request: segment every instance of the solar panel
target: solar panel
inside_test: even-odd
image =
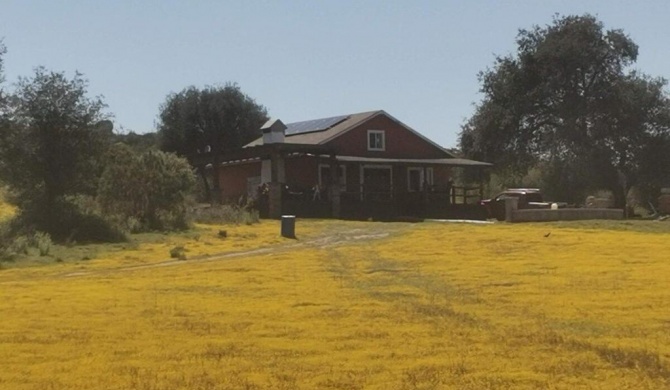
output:
[[[298,122],[287,124],[287,128],[285,132],[286,135],[293,135],[306,133],[311,132],[323,131],[328,129],[340,123],[348,118],[348,116],[339,116]]]

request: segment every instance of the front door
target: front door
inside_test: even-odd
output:
[[[362,197],[366,200],[388,200],[392,198],[392,172],[391,167],[362,167]]]

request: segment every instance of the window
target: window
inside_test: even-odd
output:
[[[434,172],[432,167],[427,167],[425,173],[426,171],[426,176],[425,181],[427,185],[431,188],[435,185],[434,176]]]
[[[418,192],[422,190],[423,182],[423,168],[408,168],[407,173],[408,171],[408,192]]]
[[[368,130],[368,150],[373,151],[385,151],[385,131],[381,130]]]

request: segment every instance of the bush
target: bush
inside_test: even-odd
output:
[[[118,224],[103,215],[93,197],[81,195],[77,196],[69,196],[57,199],[54,205],[48,209],[39,203],[27,205],[11,223],[11,236],[30,235],[37,231],[51,231],[50,239],[61,242],[120,242],[128,240],[124,231]]]
[[[142,226],[141,222],[138,218],[131,216],[128,217],[124,219],[124,226],[128,232],[133,233],[138,233],[142,231]]]
[[[218,206],[210,206],[197,208],[193,210],[192,217],[193,221],[198,223],[213,224],[223,223],[252,225],[250,224],[258,223],[260,219],[258,210],[252,209],[248,209],[235,205],[220,205]]]
[[[93,198],[89,197],[70,197],[61,203],[62,216],[60,220],[67,235],[58,237],[59,240],[64,240],[68,242],[120,242],[127,241],[127,237],[122,227],[117,224],[103,215]]]
[[[155,230],[180,230],[188,228],[187,210],[190,200],[189,195],[195,184],[195,177],[187,161],[173,154],[152,150],[140,153],[123,144],[117,144],[110,151],[110,161],[100,180],[98,200],[105,214],[113,215],[132,232]]]
[[[30,245],[38,249],[40,256],[46,256],[49,254],[52,244],[51,236],[47,233],[40,232],[36,232],[31,238]]]
[[[7,249],[10,243],[10,232],[11,228],[9,223],[5,221],[0,222],[0,261],[10,260]]]
[[[30,240],[26,235],[22,235],[14,238],[9,246],[9,253],[15,255],[19,254],[28,255],[28,249],[30,245]]]
[[[185,248],[182,246],[178,246],[173,248],[170,250],[170,256],[171,258],[175,258],[181,260],[186,260],[187,258],[185,252]]]
[[[39,231],[32,234],[15,236],[14,238],[9,238],[7,226],[6,224],[2,227],[0,227],[2,237],[0,239],[0,260],[9,261],[15,260],[17,256],[29,255],[31,247],[37,249],[40,256],[46,256],[49,254],[52,244],[50,236],[48,233],[39,232]]]

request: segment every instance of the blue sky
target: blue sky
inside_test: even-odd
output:
[[[177,92],[190,85],[201,86],[237,82],[243,91],[267,107],[271,116],[290,122],[378,109],[384,110],[444,146],[456,146],[461,124],[473,113],[474,103],[480,100],[477,73],[492,65],[495,55],[512,53],[518,29],[551,23],[553,14],[594,14],[609,28],[622,28],[641,48],[636,68],[651,75],[670,78],[670,1],[530,1],[481,0],[477,1],[346,1],[253,1],[57,1],[3,0],[0,4],[0,34],[8,50],[4,60],[7,87],[20,75],[29,76],[37,65],[72,75],[76,69],[89,78],[91,95],[103,95],[115,120],[116,128],[140,132],[153,131],[160,106],[169,92]]]

